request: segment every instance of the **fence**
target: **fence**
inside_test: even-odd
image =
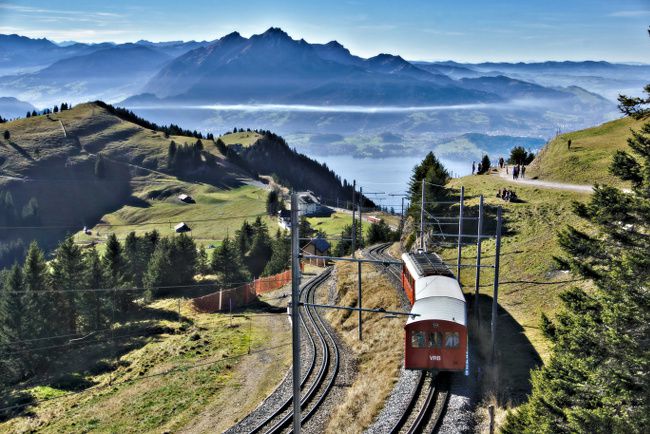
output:
[[[195,310],[202,313],[211,313],[224,311],[228,311],[248,304],[256,299],[257,295],[277,289],[287,284],[291,283],[291,269],[275,275],[256,279],[251,282],[235,288],[227,289],[222,289],[216,292],[200,297],[194,298],[192,304]]]

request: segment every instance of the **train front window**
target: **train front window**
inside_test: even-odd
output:
[[[429,336],[429,347],[432,348],[441,348],[442,346],[442,333],[438,332],[431,332]]]
[[[424,348],[425,346],[425,332],[423,331],[412,331],[411,334],[411,347],[414,348]]]
[[[459,333],[457,332],[445,332],[445,348],[456,348],[459,346],[460,340]]]

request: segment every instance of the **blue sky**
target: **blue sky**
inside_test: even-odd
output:
[[[356,54],[367,57],[383,52],[398,54],[410,60],[505,61],[570,60],[588,59],[650,63],[650,40],[647,29],[650,24],[650,0],[477,0],[325,1],[321,0],[273,1],[248,0],[230,1],[206,0],[150,0],[18,1],[0,0],[0,33],[16,33],[32,37],[46,37],[56,41],[73,40],[85,42],[153,40],[213,40],[235,30],[246,36],[263,31],[272,26],[281,27],[296,39],[303,38],[310,42],[325,42],[336,39]]]

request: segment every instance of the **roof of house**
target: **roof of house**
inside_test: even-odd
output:
[[[305,191],[307,192],[301,192],[298,197],[299,201],[300,202],[306,204],[313,204],[311,203],[319,204],[319,201],[317,197],[310,191]]]
[[[176,232],[184,232],[191,231],[191,228],[184,222],[180,222],[182,223],[176,224],[174,228]]]
[[[310,242],[318,251],[322,252],[326,252],[332,246],[325,239],[317,237],[318,238],[313,238]]]

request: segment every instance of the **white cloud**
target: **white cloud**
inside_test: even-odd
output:
[[[620,11],[614,12],[608,15],[608,16],[613,17],[637,17],[650,16],[650,10],[622,10],[624,11]]]

